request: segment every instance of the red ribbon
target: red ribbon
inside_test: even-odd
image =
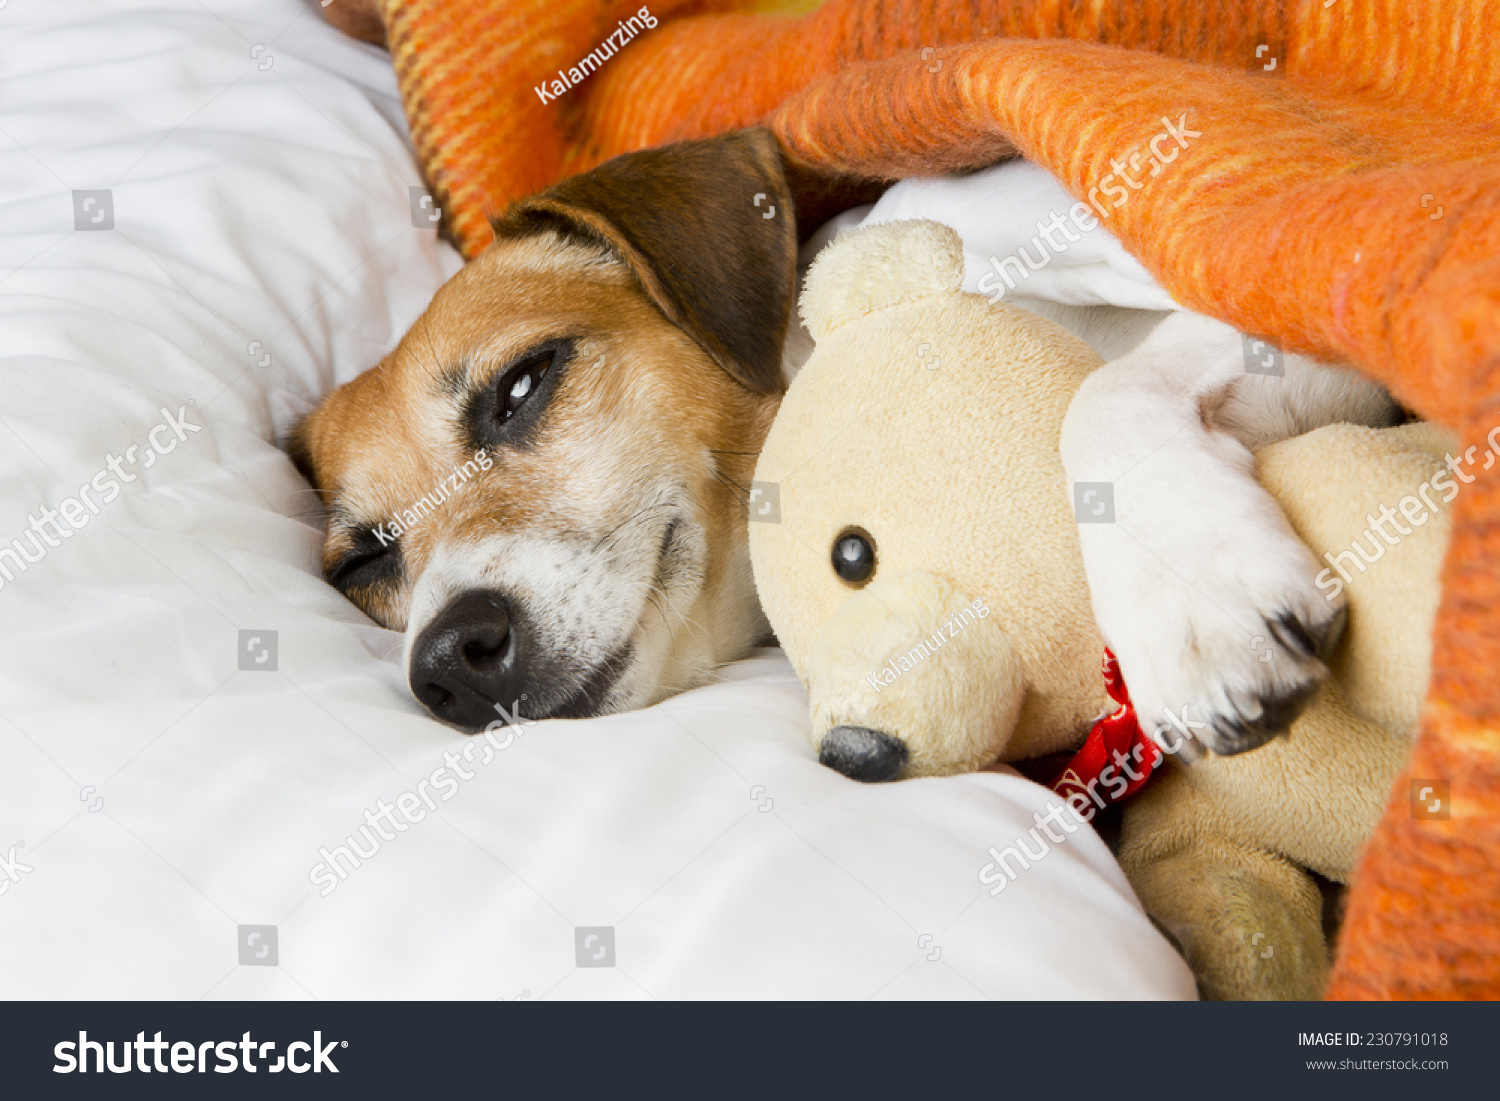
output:
[[[1115,655],[1106,648],[1102,668],[1108,694],[1120,706],[1095,722],[1085,742],[1050,787],[1065,799],[1076,793],[1081,794],[1097,809],[1123,801],[1136,793],[1148,782],[1163,759],[1163,751],[1140,727]]]

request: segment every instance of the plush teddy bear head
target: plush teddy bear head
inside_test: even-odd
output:
[[[750,546],[757,587],[773,628],[810,693],[814,740],[821,761],[857,779],[883,780],[958,772],[1069,747],[1108,702],[1099,669],[1104,648],[1092,616],[1058,442],[1065,412],[1080,383],[1101,361],[1088,346],[1046,319],[962,291],[963,249],[954,231],[927,221],[882,224],[845,234],[818,255],[799,306],[817,347],[782,403],[757,466],[758,502],[777,499],[780,513],[751,504]]]

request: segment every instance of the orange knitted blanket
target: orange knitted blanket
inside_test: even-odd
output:
[[[653,0],[336,0],[328,15],[358,34],[389,41],[420,159],[449,216],[449,229],[469,256],[488,244],[487,212],[620,152],[764,122],[777,133],[794,164],[843,176],[888,179],[981,166],[1018,151],[1048,168],[1077,196],[1107,212],[1107,224],[1181,303],[1296,350],[1362,367],[1421,415],[1450,427],[1481,459],[1500,420],[1500,7],[1467,0],[832,0],[810,12],[795,0]],[[1427,707],[1415,753],[1354,878],[1329,995],[1344,998],[1500,998],[1500,478],[1476,468],[1457,499]],[[634,15],[643,27],[579,82],[568,72]],[[1436,779],[1451,785],[1449,818],[1419,819],[1411,791]]]

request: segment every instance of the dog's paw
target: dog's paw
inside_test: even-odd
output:
[[[1114,651],[1142,727],[1175,754],[1192,762],[1206,749],[1222,756],[1245,752],[1286,731],[1317,690],[1328,669],[1324,663],[1342,630],[1344,603],[1317,585],[1318,563],[1290,528],[1278,506],[1252,478],[1249,464],[1214,448],[1174,457],[1170,446],[1114,487],[1115,523],[1079,524],[1097,619],[1107,644]]]
[[[1327,671],[1324,661],[1341,632],[1344,614],[1341,602],[1330,602],[1310,584],[1311,572],[1294,571],[1280,578],[1260,564],[1228,578],[1235,586],[1221,585],[1217,600],[1185,588],[1169,594],[1172,584],[1163,578],[1134,630],[1112,642],[1140,722],[1162,745],[1191,763],[1207,750],[1224,757],[1254,749],[1287,730],[1315,694]]]
[[[1325,660],[1338,638],[1345,614],[1336,580],[1318,584],[1321,565],[1295,534],[1281,509],[1257,482],[1250,448],[1333,421],[1389,419],[1382,392],[1353,384],[1348,375],[1296,356],[1286,356],[1284,376],[1267,378],[1249,373],[1242,336],[1218,321],[1183,311],[1166,318],[1139,347],[1095,372],[1081,386],[1065,418],[1061,441],[1096,618],[1106,643],[1114,650],[1143,727],[1189,761],[1206,749],[1225,756],[1251,750],[1289,728],[1326,674]]]

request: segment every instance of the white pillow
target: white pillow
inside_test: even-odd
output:
[[[413,220],[411,188],[419,186],[386,55],[326,28],[312,0],[72,0],[67,5],[12,0],[0,53],[0,456],[0,642],[0,870],[0,997],[388,997],[693,996],[1192,997],[1187,969],[1148,923],[1103,845],[1089,833],[1059,847],[996,898],[978,880],[988,847],[1013,841],[1046,793],[1016,776],[994,774],[864,788],[816,765],[807,744],[805,696],[776,651],[726,669],[723,682],[634,715],[529,726],[502,751],[427,720],[404,687],[398,636],[371,623],[319,579],[312,495],[273,442],[328,388],[375,363],[459,261]],[[317,867],[385,801],[408,809],[432,801],[343,879]],[[23,568],[4,555],[45,507],[65,510],[62,536],[41,519],[43,555]]]

